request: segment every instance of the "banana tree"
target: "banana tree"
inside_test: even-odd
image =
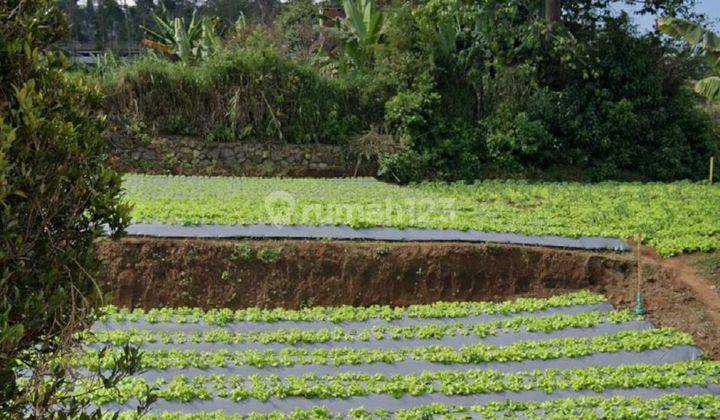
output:
[[[712,31],[706,29],[698,24],[677,18],[667,17],[658,20],[657,26],[660,31],[670,36],[684,40],[693,48],[696,53],[701,53],[705,55],[709,61],[710,67],[714,75],[703,78],[695,83],[695,91],[712,101],[720,102],[720,77],[716,75],[720,73],[720,37]]]
[[[220,37],[216,34],[215,23],[211,20],[205,17],[197,19],[194,11],[188,26],[186,26],[184,18],[169,19],[164,9],[162,15],[152,14],[156,29],[150,29],[143,26],[142,28],[152,39],[143,39],[142,43],[148,47],[169,56],[175,57],[183,63],[190,64],[204,59],[215,53],[220,48]]]
[[[370,63],[374,48],[381,42],[383,21],[384,17],[382,12],[377,9],[376,0],[343,0],[343,6],[346,18],[339,22],[344,49],[352,63],[358,67],[365,67]]]

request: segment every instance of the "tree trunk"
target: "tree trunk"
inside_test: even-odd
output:
[[[546,19],[551,22],[557,22],[561,20],[561,0],[545,0],[545,5]]]

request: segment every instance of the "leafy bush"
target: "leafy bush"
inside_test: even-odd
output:
[[[710,122],[685,85],[693,71],[692,61],[666,45],[654,34],[639,36],[624,16],[614,17],[601,13],[597,19],[569,23],[550,32],[544,23],[537,2],[519,0],[462,5],[446,0],[432,0],[410,14],[397,13],[388,19],[408,32],[415,32],[413,64],[400,67],[415,71],[424,66],[425,79],[411,81],[386,104],[386,121],[405,142],[407,149],[382,161],[381,174],[389,179],[405,182],[426,179],[470,180],[490,176],[523,176],[552,178],[673,180],[704,178],[709,157],[718,152],[718,139]],[[391,60],[402,55],[407,61],[408,41],[388,36],[385,53]],[[585,6],[570,2],[566,5],[579,13],[603,6]]]
[[[391,98],[385,104],[386,113],[385,120],[397,131],[400,136],[414,138],[420,137],[425,132],[431,128],[432,124],[433,114],[436,113],[441,98],[439,94],[435,92],[432,79],[427,75],[421,75],[411,89],[399,92]]]
[[[526,165],[541,164],[539,157],[552,143],[553,137],[547,130],[543,121],[533,119],[525,112],[514,113],[503,103],[494,117],[485,122],[486,136],[485,141],[488,153],[488,158],[494,163],[505,168],[509,171],[521,171]]]
[[[61,397],[55,394],[56,388],[69,381],[61,364],[54,363],[72,343],[72,330],[86,323],[91,304],[98,298],[94,275],[98,265],[92,251],[92,242],[101,232],[103,223],[114,229],[122,229],[127,222],[128,209],[119,201],[121,177],[102,165],[104,146],[101,134],[105,119],[98,113],[99,91],[62,70],[67,66],[63,57],[44,52],[64,31],[64,21],[51,0],[27,2],[11,0],[0,3],[0,202],[2,210],[0,214],[0,412],[9,419],[29,416],[62,418],[79,410],[72,396]],[[31,383],[21,383],[28,373],[32,374]]]
[[[307,65],[284,58],[268,47],[255,49],[232,49],[195,66],[190,67],[149,58],[118,69],[114,74],[105,77],[105,89],[108,94],[103,106],[114,118],[114,122],[120,126],[128,125],[132,117],[161,132],[177,134],[194,134],[218,140],[231,140],[249,137],[259,140],[277,140],[295,143],[341,143],[350,135],[359,130],[359,122],[363,117],[363,111],[353,107],[359,103],[351,99],[354,86],[321,76]]]
[[[197,18],[194,11],[187,26],[183,17],[169,18],[167,10],[163,5],[161,14],[150,14],[156,24],[154,29],[143,27],[147,35],[154,39],[143,38],[143,44],[160,53],[177,59],[184,64],[190,64],[207,58],[218,51],[220,45],[220,39],[216,32],[216,22],[206,17]]]

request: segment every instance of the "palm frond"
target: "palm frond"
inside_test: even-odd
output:
[[[712,76],[713,77],[708,77],[697,82],[695,86],[695,91],[709,100],[714,101],[720,101],[720,77]]]

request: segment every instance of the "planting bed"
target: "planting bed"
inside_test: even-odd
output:
[[[553,235],[572,238],[585,236],[626,239],[633,238],[640,228],[646,242],[664,256],[690,251],[720,248],[720,231],[716,228],[720,219],[720,186],[686,182],[670,183],[609,183],[589,184],[567,183],[537,183],[490,181],[473,184],[426,183],[408,186],[386,184],[369,178],[327,179],[296,179],[127,175],[124,184],[127,202],[134,204],[133,223],[155,223],[181,225],[270,225],[317,227],[328,226],[411,228],[510,233],[529,235]],[[320,233],[300,237],[324,236]],[[461,235],[450,240],[464,240]],[[376,236],[369,239],[388,239]]]
[[[127,235],[169,238],[210,238],[214,239],[245,238],[312,239],[365,240],[403,242],[469,242],[541,246],[589,250],[618,251],[626,251],[630,248],[623,240],[599,237],[587,237],[571,238],[549,235],[526,235],[510,233],[499,233],[442,229],[424,229],[410,228],[402,229],[381,227],[371,228],[354,228],[347,226],[292,226],[252,225],[210,225],[194,226],[159,224],[141,224],[130,225],[126,231]]]
[[[89,334],[84,332],[85,351],[74,361],[80,368],[111,368],[114,352],[98,353],[99,348],[130,343],[143,349],[142,363],[145,371],[125,380],[117,392],[90,391],[89,399],[110,409],[131,410],[149,385],[160,399],[152,406],[152,413],[215,413],[215,418],[252,414],[324,417],[335,415],[393,414],[399,417],[416,418],[422,415],[461,413],[486,416],[516,415],[561,418],[598,415],[620,418],[681,416],[715,418],[720,415],[720,362],[705,360],[689,335],[673,328],[655,328],[629,311],[615,310],[601,295],[582,291],[543,299],[525,298],[498,303],[470,302],[440,303],[402,307],[379,306],[359,307],[310,307],[302,309],[210,309],[169,308],[131,311],[108,306]],[[91,381],[79,380],[76,391],[92,388]]]

